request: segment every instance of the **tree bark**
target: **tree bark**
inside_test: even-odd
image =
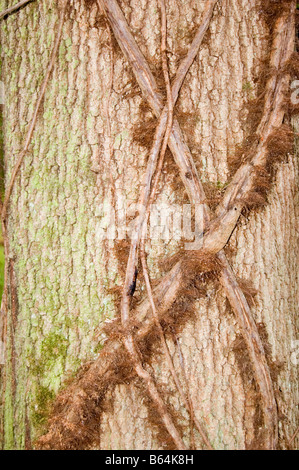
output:
[[[127,62],[100,15],[96,3],[73,0],[67,12],[58,56],[50,79],[29,150],[26,155],[10,199],[8,226],[9,248],[9,308],[7,314],[5,363],[1,369],[1,443],[3,449],[29,449],[46,430],[51,405],[60,389],[87,363],[97,358],[104,342],[103,327],[117,313],[117,299],[111,289],[124,283],[124,266],[119,243],[100,237],[110,221],[106,209],[124,197],[130,203],[129,216],[134,216],[149,150],[134,139],[138,125],[153,115],[150,110],[143,111],[141,94]],[[271,44],[269,29],[257,0],[218,0],[208,31],[180,92],[176,112],[203,183],[221,196],[230,180],[229,160],[250,133],[246,106],[256,98]],[[286,448],[298,424],[298,404],[296,307],[298,302],[296,224],[298,213],[298,167],[296,154],[279,164],[266,206],[243,214],[226,247],[230,264],[237,276],[252,283],[257,292],[251,308],[266,343],[279,414],[279,447]],[[195,313],[180,332],[177,341],[167,335],[167,343],[176,369],[182,379],[180,353],[183,357],[195,414],[202,424],[214,449],[259,448],[263,421],[259,394],[236,320],[220,284],[211,281],[204,297],[195,301]],[[54,44],[61,4],[51,0],[43,0],[29,4],[1,22],[2,78],[5,84],[4,133],[6,183],[21,150]],[[137,383],[118,385],[107,393],[106,406],[99,423],[100,449],[160,449],[165,446],[150,418],[150,408]],[[155,0],[120,0],[119,4],[141,50],[162,87],[159,3]],[[168,59],[172,79],[200,23],[205,2],[170,0],[167,4],[168,40]],[[185,445],[190,447],[190,420],[177,392],[165,359],[159,354],[154,354],[151,365],[157,382],[167,393],[167,402],[180,416],[180,428]],[[188,199],[169,157],[157,201],[182,205]],[[147,245],[151,277],[159,279],[163,272],[157,263],[180,250],[180,242],[160,240]],[[194,430],[196,449],[204,448],[201,436]],[[0,1],[1,12],[14,2]],[[137,283],[137,294],[144,295],[140,279]],[[292,123],[298,133],[298,120]],[[298,435],[292,446],[298,445]]]

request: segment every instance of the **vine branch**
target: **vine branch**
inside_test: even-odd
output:
[[[204,209],[206,231],[203,236],[205,250],[215,253],[222,264],[221,280],[227,296],[235,313],[248,349],[256,380],[259,387],[262,401],[266,432],[265,445],[267,449],[275,449],[277,444],[277,412],[271,377],[264,350],[255,322],[247,302],[239,286],[222,250],[236,224],[244,204],[243,199],[249,191],[253,183],[253,174],[249,167],[265,163],[266,149],[264,143],[274,130],[281,126],[284,113],[282,109],[283,90],[289,78],[278,72],[276,78],[272,76],[268,82],[264,112],[260,125],[260,141],[250,155],[251,164],[244,164],[234,177],[233,182],[229,187],[221,204],[216,211],[217,218],[210,221],[210,215],[203,189],[199,179],[190,153],[183,139],[178,122],[174,119],[169,141],[169,146],[180,169],[181,176],[192,202],[201,204]],[[138,82],[145,96],[157,117],[160,117],[160,123],[157,129],[155,138],[159,149],[167,126],[167,109],[163,110],[163,103],[154,79],[144,58],[139,50],[120,10],[115,0],[101,0],[114,33],[127,58],[132,66]],[[278,71],[284,62],[283,57],[287,60],[293,45],[293,37],[294,5],[292,4],[289,11],[280,18],[275,27],[273,49],[270,59],[276,61]],[[153,293],[155,303],[158,305],[158,315],[162,316],[174,302],[182,281],[182,262],[178,261],[172,269],[160,282]],[[122,346],[117,341],[111,340],[85,376],[84,380],[89,380],[99,373],[103,378],[113,366],[115,355],[121,354]],[[147,298],[135,310],[135,320],[141,323],[136,333],[136,339],[145,337],[155,325],[155,319],[149,316],[150,302]],[[66,420],[72,420],[71,406],[67,406],[61,412]],[[56,431],[53,429],[41,439],[44,444],[51,442],[51,438]],[[157,154],[156,159],[151,161],[152,171],[147,190],[147,198],[150,191],[150,184],[157,159]],[[80,380],[73,391],[80,396]],[[280,33],[283,40],[275,42]],[[187,171],[191,178],[184,177]],[[276,60],[278,52],[280,59]],[[263,123],[269,123],[267,128]],[[208,6],[217,2],[210,2]],[[135,242],[136,249],[139,244]],[[133,262],[132,267],[137,268]]]
[[[191,47],[186,59],[180,68],[180,72],[176,78],[173,92],[171,89],[166,52],[167,28],[165,3],[160,1],[162,23],[161,32],[162,39],[161,48],[163,73],[165,79],[167,94],[167,104],[164,108],[159,121],[155,135],[154,142],[148,164],[148,168],[146,174],[146,183],[143,187],[139,201],[140,213],[135,225],[126,272],[121,305],[121,318],[125,331],[129,331],[129,318],[131,287],[133,285],[137,270],[137,254],[143,229],[147,222],[148,213],[156,192],[172,127],[173,119],[173,111],[174,105],[178,97],[178,93],[190,66],[193,61],[201,43],[203,36],[203,31],[200,27],[200,35],[197,34],[195,46]],[[144,251],[144,245],[142,241],[141,255],[143,270],[145,275],[147,290],[150,296],[156,323],[159,321],[157,317],[152,295]],[[134,350],[134,337],[130,334],[125,340],[125,344],[135,363],[135,369],[139,371],[138,376],[142,371],[139,363],[138,369],[136,360],[138,356]],[[162,339],[162,344],[166,353],[166,357],[176,384],[181,391],[180,385],[176,377],[165,339]],[[147,377],[148,389],[152,397],[158,394],[153,395],[154,386],[149,382]],[[144,58],[135,46],[135,51],[137,57],[144,62]],[[163,411],[157,400],[156,403],[165,424],[166,422],[165,417],[161,414]],[[151,180],[156,166],[156,173],[151,190]],[[144,70],[149,70],[147,65],[142,64]],[[209,17],[211,17],[212,8],[209,11]],[[208,23],[206,23],[204,31],[208,28]],[[161,327],[157,330],[163,334]],[[106,12],[109,20],[109,10]],[[113,3],[109,3],[109,7],[113,6]],[[104,8],[106,2],[103,0]],[[174,437],[173,430],[172,431],[172,437]],[[160,153],[161,142],[162,148]]]
[[[1,12],[0,13],[0,20],[9,15],[15,12],[21,8],[29,3],[33,2],[35,0],[23,0],[18,3]]]
[[[299,431],[299,426],[298,426],[294,433],[289,441],[289,447],[291,447]]]
[[[145,228],[144,232],[146,232],[146,228],[151,205],[154,201],[159,180],[161,176],[165,155],[172,127],[173,121],[174,102],[171,87],[167,58],[167,23],[165,1],[160,0],[161,20],[161,45],[162,65],[167,94],[167,104],[168,108],[167,123],[155,177],[152,187],[151,195],[148,202],[144,224]],[[159,334],[166,360],[177,389],[186,408],[190,414],[192,421],[194,417],[192,405],[186,397],[174,366],[159,318],[154,299],[145,254],[145,235],[140,242],[140,255],[147,292],[156,326]],[[206,445],[209,450],[213,449],[200,424],[195,418],[195,424]],[[182,75],[182,80],[184,79],[185,75]]]

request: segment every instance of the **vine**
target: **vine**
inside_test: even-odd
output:
[[[0,13],[0,20],[13,13],[17,11],[28,4],[29,3],[36,0],[23,0],[18,3],[7,9],[1,12]]]
[[[101,412],[101,404],[108,389],[113,384],[135,379],[132,369],[132,363],[138,377],[145,383],[146,389],[158,411],[161,420],[177,448],[186,449],[173,415],[165,403],[154,378],[144,366],[148,345],[157,331],[170,370],[182,400],[207,447],[212,448],[209,440],[195,416],[189,394],[185,395],[172,362],[161,321],[167,324],[169,313],[182,289],[187,286],[194,272],[202,279],[218,277],[234,312],[247,348],[261,400],[265,431],[263,438],[263,448],[276,450],[278,441],[278,416],[271,375],[263,343],[249,305],[223,250],[236,226],[244,207],[265,203],[260,192],[265,193],[270,186],[270,179],[275,157],[283,152],[277,152],[277,144],[286,154],[292,147],[293,135],[283,122],[285,114],[284,102],[289,82],[288,68],[293,54],[295,23],[295,3],[290,0],[283,0],[271,18],[272,45],[269,63],[270,75],[267,80],[265,93],[258,104],[261,110],[259,123],[252,137],[250,149],[245,148],[237,170],[225,191],[224,196],[213,214],[208,206],[206,196],[191,154],[186,144],[178,121],[174,114],[174,108],[187,73],[197,54],[210,23],[217,0],[209,0],[203,13],[201,23],[187,54],[179,66],[172,87],[170,82],[166,50],[167,28],[165,1],[160,0],[161,18],[161,53],[167,100],[165,105],[149,65],[140,51],[118,4],[117,0],[96,0],[100,10],[104,12],[115,39],[132,69],[145,99],[157,118],[157,123],[151,147],[144,181],[139,199],[139,215],[134,226],[121,303],[121,327],[116,324],[110,338],[96,361],[72,384],[58,395],[50,423],[49,432],[39,439],[38,446],[42,448],[83,448],[91,434],[95,437],[92,419],[97,419]],[[152,288],[146,261],[144,238],[150,207],[154,200],[162,171],[167,145],[172,153],[183,183],[192,204],[202,207],[204,216],[204,228],[201,238],[202,244],[200,250],[174,257],[172,267],[155,288]],[[24,147],[13,170],[2,208],[2,220],[5,254],[8,260],[9,249],[7,235],[7,214],[10,198],[16,178],[29,147],[40,107],[55,60],[62,32],[68,0],[64,0],[58,30],[49,65],[27,135]],[[148,296],[131,313],[131,303],[137,279],[139,256],[141,262]],[[6,313],[8,306],[7,275],[5,271],[5,287],[2,310]],[[0,18],[28,3],[24,1],[0,14]],[[171,321],[178,322],[178,318],[174,316]]]

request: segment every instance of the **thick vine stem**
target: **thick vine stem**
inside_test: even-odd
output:
[[[27,4],[35,0],[23,0],[18,3],[7,9],[1,12],[0,13],[0,20],[5,17],[15,12]]]
[[[152,177],[151,171],[146,171],[146,183],[143,187],[139,201],[139,206],[141,209],[138,219],[135,225],[134,234],[131,245],[123,291],[121,306],[121,313],[122,323],[125,331],[129,330],[130,289],[134,282],[134,279],[137,268],[137,253],[141,239],[143,228],[146,224],[150,206],[155,196],[171,131],[173,120],[173,111],[174,105],[178,97],[178,93],[188,70],[194,58],[194,52],[198,50],[202,37],[198,40],[198,35],[196,36],[197,42],[196,44],[197,48],[191,48],[175,82],[174,92],[172,94],[168,69],[166,51],[166,40],[167,36],[166,15],[165,3],[160,1],[162,24],[161,32],[162,40],[161,49],[163,70],[167,92],[167,104],[164,108],[158,124],[153,147],[149,158],[148,169],[154,169],[157,165],[156,174],[152,186],[151,193],[149,193]],[[138,355],[133,354],[133,336],[129,335],[125,344],[130,354],[134,360],[136,372],[139,374],[142,369],[140,365],[136,362]],[[149,392],[161,413],[162,409],[157,400],[157,393],[153,393],[154,385],[146,380]],[[142,254],[143,264],[143,269],[146,276],[146,265],[144,253]],[[162,136],[163,138],[161,153],[160,151]],[[162,414],[163,423],[167,423]],[[141,250],[145,251],[142,243]],[[131,346],[131,350],[128,349],[129,343]],[[175,381],[178,386],[177,376]],[[145,64],[144,68],[146,71],[147,67]],[[162,342],[165,348],[166,343]],[[157,162],[157,160],[160,152],[160,156]],[[169,355],[166,356],[169,361]],[[140,60],[144,61],[144,57]],[[149,287],[149,282],[146,286]],[[167,111],[166,120],[165,115]],[[173,374],[173,368],[171,370]]]
[[[289,441],[288,446],[289,444],[289,447],[290,449],[299,431],[299,426],[298,426],[295,431],[290,440]]]

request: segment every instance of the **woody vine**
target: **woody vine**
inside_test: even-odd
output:
[[[113,41],[117,42],[133,72],[144,98],[157,120],[151,141],[145,175],[140,187],[139,204],[140,210],[134,226],[119,309],[120,315],[108,330],[109,338],[96,361],[78,375],[77,379],[59,394],[54,404],[48,431],[36,444],[37,448],[52,449],[86,448],[91,436],[96,440],[96,430],[106,392],[117,384],[138,379],[160,423],[165,441],[177,449],[186,449],[179,424],[179,417],[169,408],[154,376],[147,366],[147,359],[153,352],[152,343],[160,343],[179,395],[190,417],[190,429],[196,428],[206,448],[213,449],[207,431],[195,416],[193,404],[188,389],[188,382],[182,363],[184,384],[180,380],[172,361],[165,337],[171,331],[175,338],[175,330],[184,319],[184,313],[175,311],[175,305],[182,291],[186,290],[195,277],[203,283],[208,279],[220,282],[236,318],[246,346],[259,393],[264,424],[260,447],[266,449],[276,449],[278,445],[278,414],[271,369],[260,334],[244,291],[229,264],[224,249],[243,211],[267,204],[266,195],[271,185],[275,163],[292,150],[294,137],[290,127],[284,122],[289,109],[286,105],[291,75],[298,65],[298,59],[294,52],[296,3],[290,0],[271,3],[263,0],[261,7],[271,29],[272,45],[267,66],[270,71],[265,78],[265,90],[255,103],[258,119],[252,134],[233,162],[234,173],[216,210],[211,210],[191,153],[185,142],[175,107],[186,76],[201,46],[217,4],[220,0],[207,0],[201,22],[185,57],[179,65],[174,80],[170,80],[167,57],[167,16],[165,0],[159,0],[161,19],[161,54],[165,93],[161,92],[149,65],[140,50],[132,34],[117,0],[95,0],[85,4],[97,4],[99,19],[106,24],[111,52],[113,60]],[[171,260],[169,271],[154,288],[149,275],[144,235],[164,165],[167,148],[170,150],[191,204],[203,209],[204,219],[201,248],[187,253],[181,251]],[[5,283],[2,305],[2,341],[6,338],[6,316],[8,308],[13,308],[12,282],[10,282],[9,245],[7,230],[10,198],[29,147],[49,80],[54,67],[66,14],[71,5],[69,0],[63,0],[57,32],[49,64],[39,94],[33,117],[28,129],[24,146],[10,175],[1,209],[2,228],[6,260]],[[134,289],[141,270],[148,295],[138,304],[134,303]],[[0,14],[1,19],[27,5],[28,0],[19,3]]]

